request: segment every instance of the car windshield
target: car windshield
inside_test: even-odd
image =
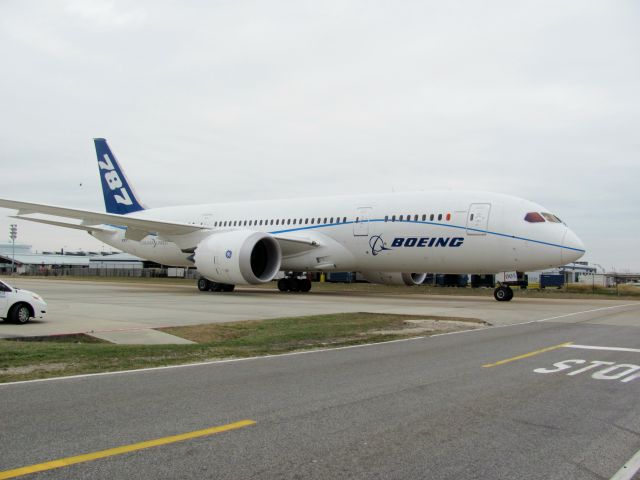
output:
[[[0,282],[0,291],[6,291],[4,292],[12,291],[12,287],[5,283],[1,281]]]

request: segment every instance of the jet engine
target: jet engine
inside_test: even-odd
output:
[[[212,281],[227,284],[259,284],[271,281],[280,269],[282,257],[280,246],[276,239],[267,233],[239,230],[211,235],[200,242],[195,251],[194,262],[201,275]]]
[[[400,285],[413,286],[423,283],[426,278],[426,273],[410,273],[380,272],[361,272],[366,280],[372,283],[390,285]]]

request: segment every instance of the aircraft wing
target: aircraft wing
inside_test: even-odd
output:
[[[57,221],[48,219],[37,218],[25,216],[13,215],[8,216],[12,218],[38,223],[56,226],[73,229],[81,230],[89,232],[106,232],[111,231],[104,228],[93,226],[89,226],[64,222]]]
[[[18,214],[12,217],[28,221],[87,231],[109,231],[97,225],[112,225],[126,228],[125,238],[138,241],[150,234],[157,234],[177,241],[176,237],[209,230],[207,227],[175,222],[158,221],[138,218],[127,215],[114,214],[42,204],[3,199],[0,199],[0,207],[18,210]],[[311,236],[287,233],[285,234],[274,234],[274,238],[278,241],[285,256],[298,254],[320,245],[319,241]],[[41,214],[73,219],[81,220],[81,224],[76,224],[24,216],[32,214]],[[194,237],[183,237],[185,243],[178,242],[181,247],[186,249],[195,247],[202,237],[198,236]]]
[[[0,207],[18,210],[18,217],[30,214],[42,214],[81,220],[83,226],[102,225],[112,225],[126,227],[128,232],[132,232],[131,239],[140,239],[149,234],[156,234],[170,236],[187,234],[208,229],[205,227],[175,222],[160,221],[137,218],[127,215],[123,215],[68,208],[64,207],[3,199],[0,199]]]

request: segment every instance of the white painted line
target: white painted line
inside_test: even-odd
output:
[[[566,348],[584,349],[589,350],[597,350],[612,351],[629,352],[640,353],[640,349],[617,347],[593,346],[587,345],[582,345],[570,344],[572,345],[567,345],[562,348]]]
[[[65,380],[121,374],[126,374],[162,370],[228,363],[292,356],[358,348],[371,347],[393,343],[404,342],[448,335],[460,334],[489,331],[493,329],[511,327],[542,322],[577,315],[611,309],[632,306],[640,306],[640,301],[639,303],[618,305],[567,314],[559,316],[536,320],[513,324],[494,326],[488,328],[484,328],[467,330],[437,334],[429,336],[420,336],[402,339],[373,343],[339,347],[309,350],[273,355],[268,355],[252,357],[218,360],[186,364],[164,366],[160,367],[152,367],[140,369],[126,370],[69,376],[12,382],[0,383],[0,388],[7,386],[13,385]]]
[[[605,310],[634,306],[640,306],[640,302],[632,304],[627,304],[605,307],[583,311],[575,312],[558,316],[551,317],[518,323],[502,325],[491,326],[490,329],[504,328],[537,323],[549,321],[567,317],[573,316]],[[474,330],[469,330],[450,332],[432,335],[429,337],[435,337],[449,335],[471,333],[471,332],[484,331],[489,329],[472,329]]]
[[[609,480],[631,480],[638,471],[640,471],[640,451],[639,451]]]

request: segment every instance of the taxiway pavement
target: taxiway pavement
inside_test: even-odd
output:
[[[308,294],[286,294],[270,289],[240,288],[234,293],[201,293],[192,285],[168,285],[144,283],[76,281],[18,278],[12,281],[15,286],[32,290],[42,295],[48,303],[47,319],[21,326],[8,323],[0,323],[0,338],[81,333],[89,333],[115,343],[179,343],[180,339],[151,329],[160,327],[272,318],[346,312],[370,312],[479,318],[496,326],[524,322],[619,304],[618,300],[602,300],[528,299],[516,297],[512,302],[496,302],[488,290],[485,298],[477,296],[398,294],[312,292]]]

